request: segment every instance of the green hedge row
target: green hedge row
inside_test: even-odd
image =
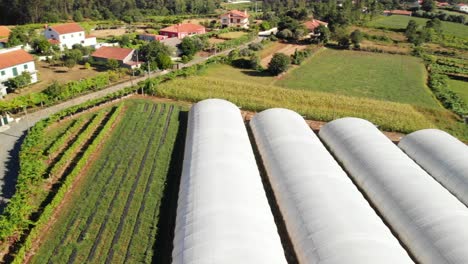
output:
[[[429,80],[428,84],[434,93],[438,100],[442,103],[444,107],[452,111],[461,116],[468,115],[468,105],[454,92],[447,88],[448,86],[448,77],[442,74],[431,72],[429,76]]]
[[[97,136],[83,154],[72,171],[70,172],[52,200],[44,209],[38,220],[23,244],[18,251],[13,262],[14,263],[23,263],[24,259],[31,248],[33,242],[40,234],[44,226],[48,224],[55,210],[61,203],[65,195],[73,184],[76,178],[84,167],[85,167],[92,156],[100,145],[120,114],[123,108],[123,104],[120,104],[114,111],[111,116]],[[80,140],[84,140],[87,138],[83,138]],[[94,120],[100,119],[98,118]]]
[[[58,151],[62,148],[67,140],[69,140],[69,137],[79,131],[84,123],[84,119],[80,118],[81,119],[74,120],[72,124],[67,128],[65,132],[52,143],[44,152],[45,155],[49,156]]]

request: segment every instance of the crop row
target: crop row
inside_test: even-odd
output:
[[[62,134],[45,150],[45,156],[46,154],[49,158],[50,161],[51,157],[51,156],[59,152],[66,144],[66,142],[70,141],[73,137],[75,135],[80,131],[85,123],[83,118],[78,118],[80,119],[73,120],[73,123]]]
[[[32,242],[40,235],[44,228],[49,222],[55,210],[61,203],[65,195],[74,182],[76,177],[80,174],[81,170],[87,165],[90,158],[101,144],[109,131],[120,114],[123,106],[121,106],[116,108],[101,130],[97,135],[92,142],[84,152],[74,168],[67,176],[63,182],[62,186],[58,190],[51,202],[45,207],[35,226],[31,231],[23,244],[17,253],[13,263],[22,263],[28,251],[29,253],[33,244]]]
[[[83,132],[79,134],[75,141],[65,151],[58,161],[54,165],[49,174],[49,178],[52,177],[57,177],[61,175],[67,168],[72,162],[78,151],[85,145],[87,141],[96,131],[106,116],[106,112],[102,111],[93,117],[91,122],[87,125]]]
[[[171,154],[159,156],[160,148],[158,144],[166,142],[160,140],[168,130],[169,123],[173,126],[178,127],[177,114],[170,114],[171,108],[162,106],[158,112],[158,118],[149,119],[136,125],[131,125],[122,131],[118,127],[112,137],[117,139],[114,146],[111,138],[108,145],[102,152],[102,156],[108,157],[107,164],[103,169],[104,158],[99,158],[90,173],[85,177],[93,179],[92,185],[87,185],[82,188],[87,191],[75,198],[84,201],[70,212],[64,214],[65,221],[60,220],[57,229],[61,234],[68,233],[65,240],[63,235],[53,233],[51,237],[55,242],[46,242],[33,261],[42,262],[51,257],[50,262],[72,263],[91,262],[119,262],[120,257],[123,260],[131,245],[130,240],[134,243],[143,243],[143,253],[146,249],[147,236],[153,223],[151,223],[157,202],[155,197],[160,195],[164,180],[152,180],[166,177],[167,164]],[[132,122],[132,120],[145,118],[156,110],[154,105],[150,112],[150,108],[139,103],[136,117],[129,112],[124,118],[120,127]],[[161,162],[162,172],[155,168],[155,162]],[[143,206],[143,201],[148,202],[150,206]],[[136,257],[134,253],[128,253],[131,258]],[[79,217],[74,216],[72,212],[80,213]],[[119,133],[129,133],[130,137]],[[91,222],[88,218],[95,214]],[[119,149],[127,154],[123,156]],[[78,222],[69,224],[71,220]],[[176,137],[171,134],[167,137]],[[167,145],[172,148],[172,143]],[[145,114],[139,111],[149,112]],[[140,237],[135,238],[134,234]]]

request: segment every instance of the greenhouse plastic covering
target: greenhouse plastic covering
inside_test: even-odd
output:
[[[308,126],[302,117],[293,111],[282,109],[270,109],[255,115],[250,124],[269,179],[297,256],[300,263],[354,264],[397,263],[414,263],[410,258],[407,253],[342,169]]]
[[[468,207],[468,147],[462,142],[445,132],[437,129],[425,129],[410,134],[404,137],[398,145],[403,151],[420,165],[424,169],[456,196]]]
[[[320,137],[352,177],[357,185],[362,189],[373,204],[397,234],[399,239],[407,246],[414,257],[421,263],[432,263],[436,264],[449,263],[468,264],[468,209],[460,201],[429,175],[384,135],[370,122],[356,118],[342,118],[326,124],[319,132]]]
[[[229,264],[287,263],[277,229],[267,199],[244,122],[239,109],[230,102],[217,99],[208,99],[195,104],[189,114],[184,160],[179,193],[173,253],[173,263],[196,264],[194,263]]]

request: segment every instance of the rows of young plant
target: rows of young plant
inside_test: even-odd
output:
[[[105,122],[100,130],[92,129],[94,121],[98,125],[98,121],[103,122],[99,115],[106,116],[103,114],[98,114],[96,118],[90,123],[85,132],[90,131],[97,134],[92,140],[92,141],[83,152],[83,153],[77,160],[76,164],[63,181],[59,189],[58,189],[50,203],[45,207],[40,216],[16,254],[13,263],[22,263],[29,253],[30,254],[35,240],[42,235],[43,230],[47,224],[49,224],[54,213],[57,208],[62,202],[66,193],[68,192],[70,188],[74,183],[76,178],[90,161],[90,158],[101,144],[104,138],[116,121],[122,110],[122,107],[117,107],[112,113],[104,122]],[[76,142],[88,140],[85,136],[77,140]]]
[[[67,127],[65,131],[58,137],[52,143],[44,152],[44,154],[48,156],[51,161],[54,157],[54,155],[59,154],[61,149],[65,147],[67,142],[68,142],[79,132],[83,125],[86,119],[80,118],[72,121],[69,127]]]
[[[70,206],[64,211],[46,240],[32,260],[33,263],[124,263],[143,262],[150,263],[153,255],[153,246],[156,235],[160,203],[179,124],[179,109],[172,105],[145,103],[145,104],[133,102],[128,103],[129,107],[100,154],[86,174],[81,187],[73,194]]]

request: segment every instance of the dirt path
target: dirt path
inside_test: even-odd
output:
[[[308,47],[308,45],[288,44],[287,43],[284,47],[274,52],[277,53],[283,53],[289,56],[290,55],[294,54],[295,50],[302,50]],[[271,60],[274,54],[275,53],[273,53],[261,59],[261,63],[262,67],[266,68]]]

